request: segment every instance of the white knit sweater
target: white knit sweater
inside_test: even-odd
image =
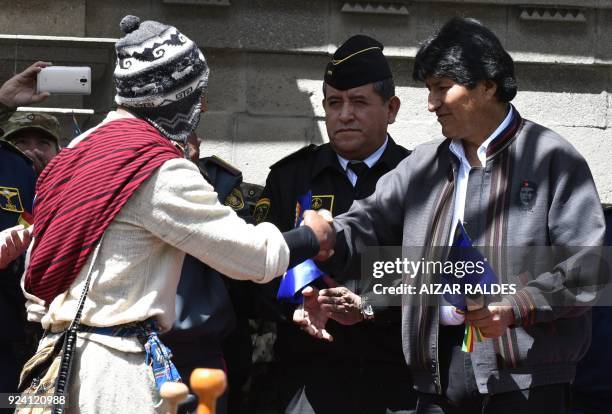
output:
[[[95,263],[91,264],[93,253],[69,289],[55,298],[47,308],[42,300],[26,293],[29,320],[40,321],[45,329],[51,327],[55,331],[67,325],[74,317],[88,271],[92,265],[92,279],[81,322],[91,326],[111,326],[155,317],[162,331],[169,330],[174,320],[176,290],[184,258],[186,252],[229,277],[265,283],[285,272],[289,261],[289,250],[280,231],[268,222],[253,226],[240,219],[231,208],[220,204],[213,189],[204,179],[195,165],[184,159],[173,159],[164,163],[134,194],[126,203],[104,234]],[[90,339],[123,351],[142,352],[141,345],[134,340],[87,334]],[[110,117],[116,118],[118,113],[112,113]]]

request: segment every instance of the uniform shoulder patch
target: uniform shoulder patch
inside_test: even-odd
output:
[[[239,187],[237,188],[233,188],[230,193],[225,199],[224,204],[232,208],[233,210],[238,211],[244,208],[245,204],[242,192]]]
[[[204,163],[208,163],[209,162],[215,164],[219,166],[230,173],[235,176],[241,175],[241,171],[226,161],[215,155],[214,155],[210,157],[207,157],[203,159]]]
[[[289,161],[296,160],[311,153],[315,151],[318,146],[314,144],[309,145],[304,147],[288,155],[276,162],[270,166],[271,169],[279,166],[284,164]]]
[[[20,192],[18,188],[0,186],[0,209],[10,212],[15,213],[23,213],[24,211],[23,205],[21,199]]]
[[[271,200],[268,198],[262,198],[256,203],[253,215],[256,223],[258,224],[264,221],[267,217],[269,213],[271,204]]]

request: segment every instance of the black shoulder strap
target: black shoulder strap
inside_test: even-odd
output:
[[[208,180],[217,193],[219,199],[222,204],[235,188],[239,188],[242,181],[242,174],[240,170],[220,158],[216,156],[201,158],[199,165],[201,170],[205,171]]]
[[[304,147],[288,155],[276,162],[270,166],[271,169],[284,164],[290,161],[296,160],[309,154],[313,152],[318,147],[314,143]]]
[[[73,364],[72,364],[77,343],[77,332],[79,327],[84,305],[88,292],[91,280],[91,274],[104,236],[102,236],[93,253],[84,287],[79,300],[77,311],[74,318],[65,334],[63,346],[63,351],[57,377],[54,395],[59,396],[66,395],[68,388]],[[54,404],[52,414],[63,414],[65,408],[65,404]]]
[[[215,155],[203,158],[201,160],[205,165],[207,170],[209,170],[210,166],[213,165],[222,169],[235,176],[238,176],[242,174],[240,170],[232,165],[226,161]]]

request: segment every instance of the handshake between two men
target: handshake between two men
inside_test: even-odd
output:
[[[333,341],[333,337],[326,329],[327,322],[331,319],[342,325],[354,325],[368,318],[362,297],[355,293],[345,286],[341,286],[328,276],[324,276],[323,280],[328,287],[324,289],[308,286],[302,290],[303,302],[293,313],[293,321],[311,336],[328,341]],[[512,307],[508,301],[503,301],[490,304],[483,308],[464,313],[465,322],[479,328],[483,336],[487,338],[496,338],[502,336],[508,327],[515,323]],[[336,232],[332,224],[332,217],[330,212],[326,210],[313,211],[309,210],[304,213],[303,224],[310,227],[319,241],[320,249],[314,260],[321,262],[328,260],[334,253],[334,248],[336,241]]]
[[[302,290],[303,302],[294,312],[292,320],[311,336],[332,342],[334,337],[326,330],[326,324],[330,318],[343,325],[352,325],[364,320],[361,297],[346,287],[341,286],[328,276],[324,276],[323,280],[329,288],[323,289],[318,289],[312,286],[308,286]],[[320,262],[325,261],[333,255],[336,238],[336,232],[332,224],[333,219],[329,211],[321,209],[317,211],[309,210],[304,212],[303,225],[309,226],[315,234],[320,245],[319,254],[313,259]]]

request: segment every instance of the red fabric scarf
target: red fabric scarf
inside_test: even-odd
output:
[[[35,240],[25,280],[25,290],[42,299],[48,304],[71,285],[104,232],[130,197],[153,172],[167,160],[181,157],[181,152],[146,121],[132,118],[126,118],[113,121],[101,126],[74,147],[62,150],[49,164],[38,179],[34,211],[34,234]]]

